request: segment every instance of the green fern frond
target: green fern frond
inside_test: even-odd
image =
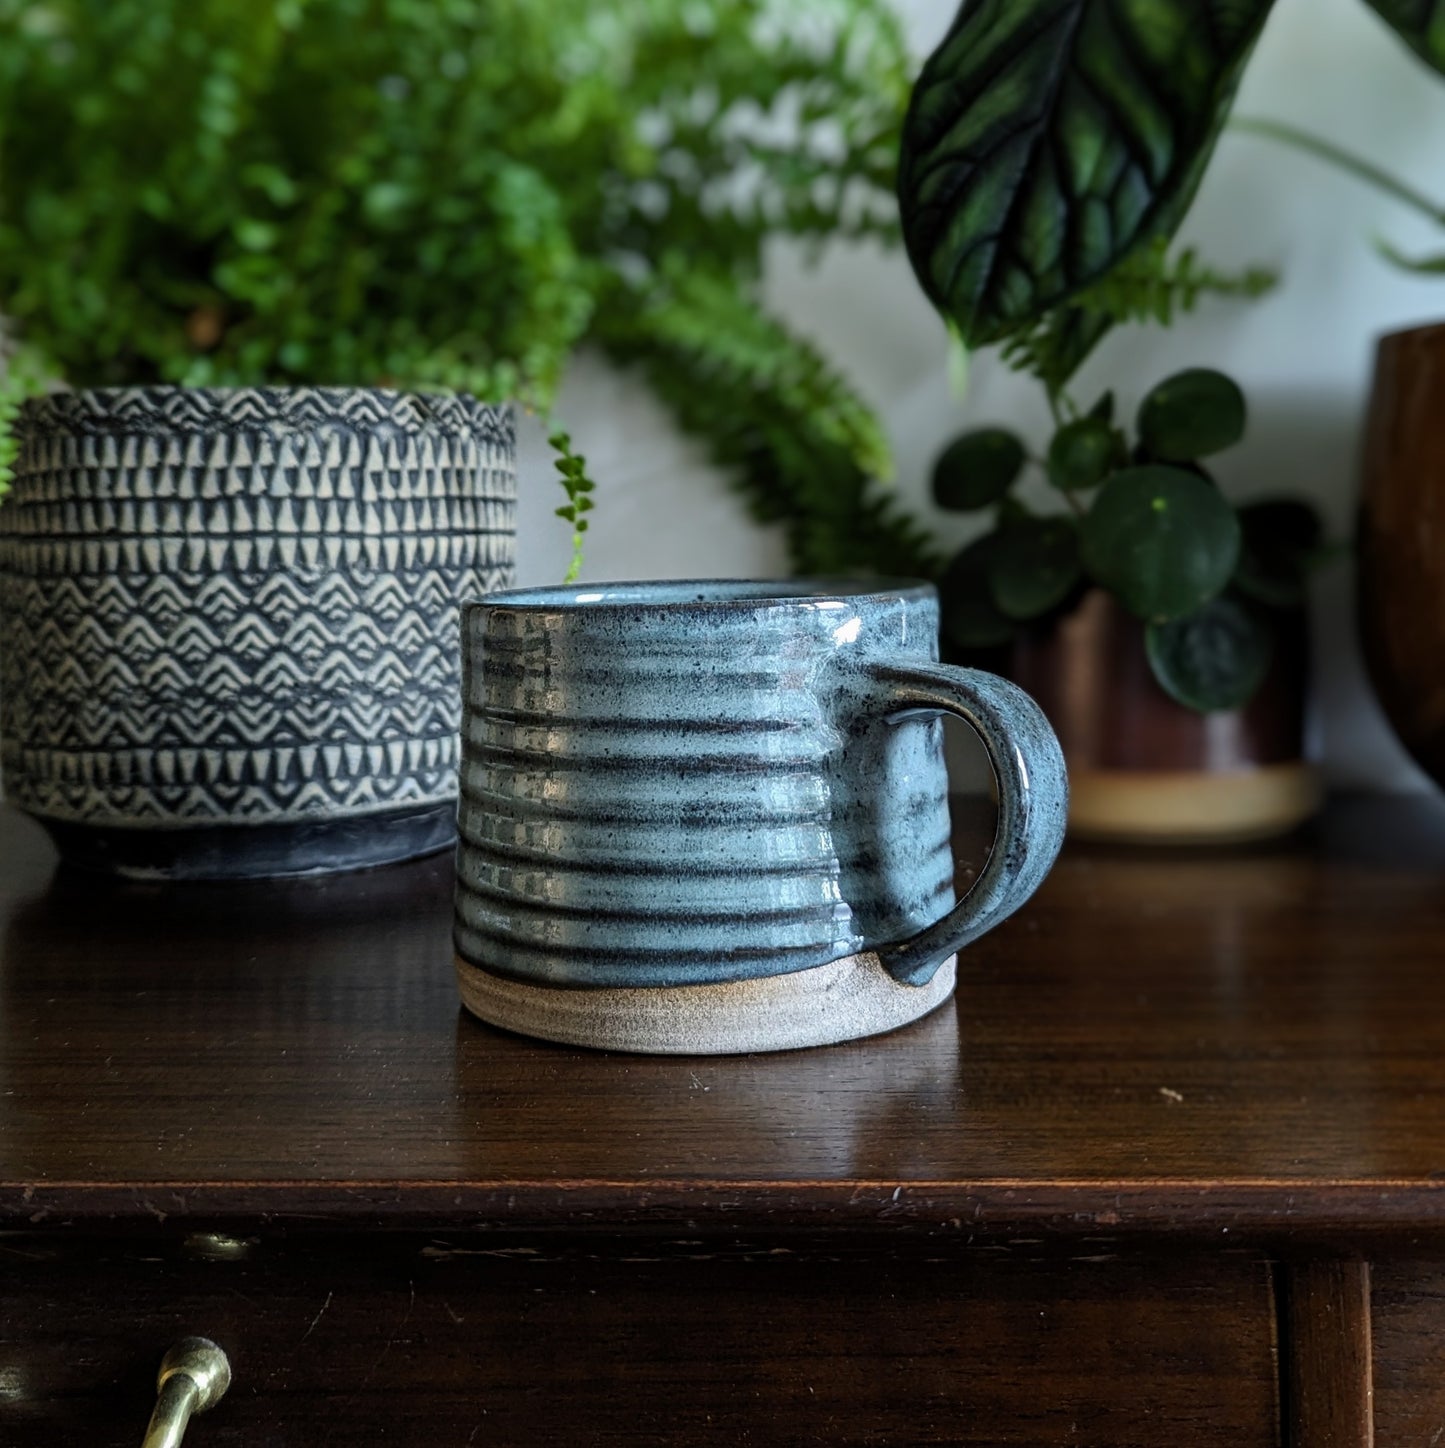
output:
[[[1052,310],[1028,327],[1006,339],[1000,347],[1000,357],[1009,368],[1033,377],[1042,383],[1051,398],[1056,397],[1083,361],[1115,324],[1107,314],[1088,311],[1079,306],[1067,305]]]
[[[1268,268],[1252,267],[1239,272],[1225,272],[1202,262],[1194,248],[1188,246],[1170,257],[1168,239],[1158,238],[1131,255],[1073,300],[1075,305],[1118,324],[1151,322],[1168,327],[1180,314],[1191,312],[1204,296],[1256,299],[1276,285],[1278,275]]]
[[[862,571],[934,576],[942,566],[929,534],[874,480],[888,469],[889,453],[876,417],[809,344],[788,332],[730,278],[677,272],[651,292],[644,290],[599,322],[599,333],[615,359],[637,365],[686,430],[705,440],[714,459],[732,475],[757,520],[784,526],[794,566],[810,573]]]
[[[617,318],[603,339],[610,345],[647,342],[664,350],[669,358],[687,357],[694,371],[705,383],[759,398],[777,410],[808,419],[812,436],[844,451],[864,473],[885,478],[892,477],[891,451],[876,417],[814,346],[793,335],[771,317],[730,277],[693,271],[681,264],[670,264],[637,299],[640,309]]]
[[[775,237],[896,236],[894,175],[913,62],[890,0],[445,0],[276,0],[0,0],[0,309],[56,366],[47,374],[78,387],[167,383],[197,386],[383,385],[512,398],[546,416],[568,358],[595,338],[594,318],[630,305],[636,285],[668,253],[743,290],[755,287]],[[869,472],[887,453],[865,408],[850,407],[808,356],[774,383],[796,415],[822,397],[820,432]],[[754,313],[713,306],[709,315],[744,319],[738,352],[773,346]],[[686,343],[657,319],[659,333],[674,350]],[[746,358],[723,359],[745,376]]]
[[[1060,307],[1055,308],[1030,327],[1003,342],[1000,355],[1010,368],[1035,377],[1053,394],[1060,390],[1102,338],[1117,325],[1151,323],[1167,327],[1182,315],[1193,311],[1205,296],[1256,299],[1277,284],[1277,274],[1266,268],[1251,267],[1239,272],[1222,271],[1201,261],[1195,249],[1187,247],[1170,256],[1168,238],[1156,238],[1120,262],[1114,269]]]
[[[47,369],[32,350],[7,346],[5,336],[0,331],[0,499],[8,493],[13,477],[13,466],[18,454],[18,443],[14,433],[14,425],[24,401],[45,392]]]

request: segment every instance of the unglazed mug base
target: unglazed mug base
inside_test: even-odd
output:
[[[903,985],[887,973],[874,952],[864,952],[806,970],[749,980],[673,987],[577,988],[536,985],[497,975],[457,957],[455,962],[463,1006],[485,1022],[524,1035],[576,1046],[648,1054],[732,1054],[816,1047],[873,1036],[904,1026],[933,1011],[954,993],[957,957],[949,957],[925,986]]]

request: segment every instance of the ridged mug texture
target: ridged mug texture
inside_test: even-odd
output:
[[[466,611],[456,942],[461,957],[492,972],[548,985],[669,985],[742,980],[803,970],[902,938],[941,917],[954,903],[942,727],[937,718],[888,723],[881,715],[870,665],[936,660],[937,604],[927,587],[870,595],[779,598],[748,595],[748,585],[716,585],[674,595],[665,588],[597,590],[591,601],[548,607],[546,593],[498,595]]]

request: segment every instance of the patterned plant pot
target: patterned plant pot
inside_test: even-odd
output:
[[[510,411],[469,400],[354,388],[206,390],[159,387],[60,394],[29,403],[17,425],[20,448],[13,493],[0,507],[0,754],[7,798],[43,822],[69,862],[152,878],[219,878],[313,873],[379,864],[443,848],[453,841],[460,699],[459,604],[511,582],[514,548],[514,426]]]

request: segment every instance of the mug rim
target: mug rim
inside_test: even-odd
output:
[[[925,601],[937,598],[936,586],[924,579],[824,576],[750,579],[735,578],[618,580],[584,584],[547,585],[494,591],[465,605],[466,612],[503,608],[529,612],[551,612],[576,614],[634,610],[777,608],[826,603],[866,603],[897,599]],[[704,592],[697,597],[685,597],[696,589]]]

